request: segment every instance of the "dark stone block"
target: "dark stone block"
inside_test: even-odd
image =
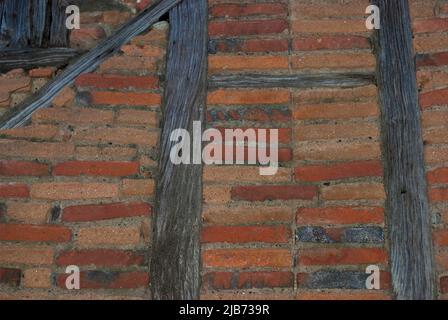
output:
[[[296,233],[296,237],[297,241],[304,242],[311,242],[328,243],[332,243],[334,242],[326,233],[325,229],[321,227],[302,227],[297,229]]]
[[[348,228],[343,231],[342,240],[343,242],[358,243],[380,243],[384,242],[384,230],[380,227],[357,227],[353,228]]]

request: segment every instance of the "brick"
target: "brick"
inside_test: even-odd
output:
[[[431,34],[429,35],[417,35],[414,39],[414,43],[415,51],[420,53],[425,52],[445,51],[448,46],[448,36],[445,34]]]
[[[209,73],[214,73],[222,71],[241,71],[248,70],[246,71],[257,70],[288,70],[289,64],[288,57],[284,56],[239,56],[241,55],[234,56],[212,55],[208,57],[209,61]]]
[[[419,68],[426,67],[443,66],[448,64],[448,53],[446,52],[439,52],[441,53],[424,54],[418,55],[416,61],[417,59],[417,67]]]
[[[302,273],[298,274],[298,284],[299,288],[316,289],[347,289],[355,290],[366,289],[366,280],[369,275],[361,271],[350,271],[328,270],[324,270],[311,273]],[[387,281],[388,275],[384,273],[380,276],[381,282],[381,290],[388,289],[391,282]]]
[[[83,247],[92,247],[115,246],[137,246],[140,242],[140,227],[136,226],[132,226],[126,227],[120,226],[118,227],[113,226],[109,227],[83,227],[79,229],[76,241],[76,245]]]
[[[67,158],[73,155],[74,151],[74,147],[72,144],[62,143],[52,143],[32,142],[13,140],[0,140],[0,156],[5,157],[21,157],[29,159],[62,159]]]
[[[99,147],[93,146],[78,146],[75,153],[77,159],[86,161],[88,160],[92,161],[105,160],[111,161],[126,160],[131,160],[135,159],[137,151],[135,147],[111,147],[103,146]]]
[[[23,73],[15,74],[14,70],[10,72],[1,76],[0,79],[0,101],[4,101],[8,100],[11,93],[21,91],[28,90],[30,87],[30,78],[24,75]]]
[[[366,208],[350,207],[329,207],[327,208],[300,208],[297,212],[297,224],[302,225],[322,225],[333,224],[337,225],[354,224],[380,224],[384,223],[384,209],[379,207]]]
[[[329,142],[318,142],[306,143],[298,145],[294,151],[294,157],[300,160],[315,160],[338,161],[376,160],[380,158],[381,153],[379,143],[375,142],[337,142],[333,141]]]
[[[291,65],[293,69],[299,69],[303,70],[312,69],[361,69],[374,69],[376,62],[375,57],[370,53],[359,52],[355,53],[334,53],[312,54],[291,57]]]
[[[352,104],[356,102],[358,106],[361,100],[376,98],[377,94],[377,87],[373,85],[368,85],[357,88],[343,88],[333,89],[329,88],[325,89],[316,89],[298,90],[294,91],[293,97],[294,102],[301,104],[305,104],[314,103],[319,104],[323,103],[327,104],[337,102],[346,102]],[[375,105],[377,109],[378,109],[376,102]],[[342,106],[344,104],[339,104]]]
[[[32,140],[37,140],[35,139],[44,140],[56,140],[60,139],[61,132],[59,128],[55,126],[51,125],[31,124],[31,125],[24,127],[15,128],[2,131],[2,136],[10,138],[20,138]]]
[[[128,289],[143,288],[149,286],[149,273],[137,271],[127,272],[106,271],[94,270],[89,271],[82,271],[80,277],[80,287],[84,289]],[[62,274],[57,277],[58,287],[65,288],[65,282],[68,276],[67,274]]]
[[[227,186],[213,186],[207,185],[204,187],[203,196],[204,202],[208,204],[223,204],[231,201],[231,188]]]
[[[284,4],[278,3],[260,3],[256,4],[219,4],[215,5],[210,8],[210,14],[215,17],[244,17],[262,15],[272,16],[273,15],[287,15],[287,8]]]
[[[105,92],[98,91],[94,92],[91,92],[91,100],[93,104],[98,105],[115,105],[138,106],[149,106],[160,105],[161,101],[161,97],[160,94],[154,93],[147,93],[125,92]]]
[[[293,50],[302,51],[327,50],[359,49],[370,49],[370,44],[368,38],[363,36],[356,36],[337,35],[333,36],[326,36],[314,37],[310,36],[304,37],[294,38],[292,44]]]
[[[439,146],[435,147],[427,146],[425,149],[425,159],[427,163],[432,163],[437,164],[441,162],[448,161],[448,148],[447,148],[443,146]]]
[[[321,193],[322,199],[327,200],[385,200],[385,194],[383,185],[379,183],[354,183],[352,184],[342,184],[326,187],[323,188]]]
[[[30,193],[29,188],[27,185],[23,184],[0,184],[0,198],[24,198],[28,197]]]
[[[288,41],[285,39],[220,39],[215,39],[210,42],[210,46],[218,52],[235,53],[244,52],[248,53],[269,52],[284,52],[288,51]]]
[[[31,202],[9,202],[7,207],[7,211],[8,217],[11,221],[23,223],[36,224],[44,224],[47,222],[48,214],[50,211],[51,206],[47,203]]]
[[[158,132],[143,129],[120,127],[105,127],[103,128],[91,128],[81,129],[74,133],[73,140],[77,142],[86,142],[100,144],[118,144],[127,145],[134,144],[144,146],[155,146],[158,142]]]
[[[81,87],[93,87],[105,89],[153,89],[157,88],[159,84],[158,78],[154,76],[134,76],[112,75],[107,75],[95,74],[92,73],[88,74],[83,74],[77,78],[75,84]]]
[[[21,245],[19,246],[13,245],[2,245],[0,248],[0,263],[5,264],[16,264],[39,265],[49,265],[53,263],[53,250],[51,247],[39,246],[34,246],[30,247]]]
[[[143,180],[143,179],[138,180],[126,179],[122,181],[121,192],[121,194],[125,196],[144,196],[153,195],[155,190],[155,185],[154,180],[147,179]]]
[[[352,18],[353,16],[358,17],[363,17],[367,7],[369,3],[365,1],[350,1],[342,3],[334,3],[316,4],[303,1],[304,2],[298,1],[291,3],[291,15],[292,19],[296,19],[306,17],[326,18],[331,17],[348,17]]]
[[[45,176],[49,175],[49,166],[46,164],[36,162],[26,161],[12,161],[0,160],[0,175],[5,176]]]
[[[52,104],[54,107],[58,107],[69,106],[71,101],[72,102],[75,98],[76,94],[74,90],[70,87],[66,87],[53,99]]]
[[[448,293],[448,277],[444,276],[446,277],[441,277],[440,280],[440,289],[443,294],[444,294]]]
[[[309,248],[300,250],[298,254],[298,259],[299,265],[305,266],[320,265],[345,265],[368,264],[383,264],[387,262],[387,253],[382,248],[336,248],[326,247],[324,248]]]
[[[336,33],[365,33],[369,31],[366,28],[364,19],[335,19],[329,20],[317,19],[313,20],[313,19],[306,20],[300,19],[302,20],[293,20],[291,24],[291,28],[292,32],[297,33],[317,33],[321,34]]]
[[[233,200],[258,201],[287,200],[311,200],[317,196],[317,187],[312,186],[288,185],[290,186],[245,186],[233,187],[231,193]]]
[[[448,30],[448,19],[444,18],[435,18],[431,19],[422,19],[414,20],[413,23],[413,29],[414,33],[418,34],[419,33],[442,32]]]
[[[207,289],[218,290],[239,289],[284,288],[293,287],[294,275],[290,272],[242,272],[238,273],[224,272],[211,272],[204,275],[203,280],[203,286]]]
[[[330,165],[314,165],[297,167],[295,171],[295,179],[299,181],[316,182],[328,180],[336,180],[360,177],[381,177],[383,174],[382,165],[380,161],[360,161],[356,162],[353,162]]]
[[[58,176],[79,176],[83,175],[92,176],[112,176],[116,177],[125,176],[135,175],[139,173],[140,165],[138,162],[121,162],[99,161],[70,161],[57,164],[53,169],[53,175]]]
[[[316,120],[320,119],[333,120],[337,120],[372,117],[377,117],[379,114],[379,110],[377,104],[372,102],[367,103],[350,103],[340,104],[342,103],[328,104],[305,105],[297,106],[293,111],[293,118],[296,120]]]
[[[205,224],[218,225],[236,225],[251,224],[278,223],[289,223],[291,220],[291,209],[283,207],[257,207],[241,206],[229,208],[227,207],[215,207],[217,206],[210,207],[206,206],[203,210],[203,221]]]
[[[46,109],[41,109],[37,111],[33,114],[33,122],[48,123],[81,124],[110,124],[113,122],[114,114],[112,111],[94,109],[84,108],[48,108]]]
[[[215,129],[219,130],[224,138],[226,134],[225,130],[239,130],[237,129],[243,130],[245,133],[247,130],[254,131],[256,136],[257,141],[262,142],[260,136],[261,132],[265,131],[265,138],[264,136],[265,141],[269,141],[271,136],[271,128],[263,128],[237,127],[215,127]],[[277,129],[278,137],[278,143],[283,144],[287,144],[291,142],[292,136],[292,132],[291,128],[275,128],[276,131]],[[226,142],[232,142],[227,140],[226,140]]]
[[[208,182],[214,182],[212,181],[221,182],[262,182],[266,183],[273,182],[287,182],[291,180],[290,170],[286,168],[280,168],[275,175],[269,176],[260,176],[260,167],[246,166],[206,166],[204,169],[204,174],[203,181]]]
[[[165,50],[166,49],[151,45],[134,45],[130,44],[132,45],[125,45],[120,48],[120,49],[124,54],[125,55],[131,57],[154,57],[156,58],[163,57],[165,53]]]
[[[211,105],[232,105],[275,104],[285,104],[289,103],[290,97],[289,90],[229,90],[222,89],[214,91],[208,93],[207,103]]]
[[[259,268],[268,267],[289,268],[292,264],[292,259],[290,250],[286,249],[211,249],[205,251],[203,254],[203,263],[206,268],[248,268],[255,267]]]
[[[327,289],[324,293],[321,290],[317,291],[311,291],[299,292],[297,299],[300,300],[344,300],[348,301],[379,300],[393,300],[389,293],[381,292],[369,292],[365,291],[357,292],[343,293],[339,290],[327,292],[329,291]]]
[[[211,37],[228,36],[258,35],[278,34],[282,33],[288,29],[288,25],[287,20],[277,19],[275,20],[245,21],[223,21],[221,22],[213,21],[209,23],[209,34]]]
[[[297,242],[312,243],[332,243],[340,241],[340,232],[336,235],[332,232],[328,232],[333,230],[326,229],[322,227],[313,227],[308,226],[304,227],[299,227],[296,231],[295,237]]]
[[[439,252],[435,254],[435,258],[437,265],[437,267],[443,269],[447,269],[448,267],[448,252]]]
[[[80,222],[104,220],[120,218],[140,216],[147,216],[151,214],[152,208],[149,204],[142,202],[137,202],[133,203],[120,203],[102,204],[80,205],[71,206],[64,208],[63,213],[62,220],[68,222]]]
[[[436,230],[434,233],[434,242],[439,246],[448,246],[448,230],[446,229],[442,229],[444,230]]]
[[[99,27],[84,27],[81,29],[77,29],[73,30],[70,34],[70,42],[72,47],[75,47],[83,50],[87,50],[93,48],[101,39],[106,37],[106,34],[103,28]]]
[[[384,232],[383,228],[379,227],[353,227],[349,228],[343,230],[342,237],[341,241],[349,243],[384,243]]]
[[[52,285],[51,280],[51,269],[43,268],[37,268],[33,269],[28,269],[24,271],[23,284],[24,288],[51,288]]]
[[[446,188],[431,188],[433,189],[429,189],[429,197],[431,201],[435,202],[439,202],[448,201],[448,189]]]
[[[118,112],[116,119],[116,122],[120,124],[125,124],[140,125],[145,126],[158,127],[158,122],[157,113],[155,112],[146,111],[142,110],[123,109]]]
[[[346,138],[379,138],[379,130],[377,124],[371,123],[359,123],[341,124],[323,124],[301,125],[295,129],[295,133],[296,141],[319,140],[341,139]]]
[[[420,95],[420,105],[423,109],[431,107],[437,105],[444,105],[448,104],[448,89],[439,89],[441,90],[436,90],[429,92],[421,94]]]
[[[29,76],[33,78],[51,78],[55,72],[56,70],[56,68],[52,67],[39,67],[41,68],[31,69],[29,72]]]
[[[254,159],[258,164],[260,160],[259,154],[269,154],[270,150],[266,150],[262,147],[237,147],[235,143],[233,146],[229,145],[221,145],[222,149],[221,158],[222,162],[225,162],[226,158],[232,160],[232,163],[236,163],[237,160],[243,162],[244,164],[248,164],[249,159]],[[292,150],[289,148],[281,148],[277,148],[278,162],[287,162],[292,160]],[[249,155],[253,155],[253,158],[250,158]],[[241,153],[238,152],[242,149]]]
[[[0,224],[0,240],[5,241],[20,241],[43,242],[69,242],[71,239],[71,230],[65,227],[47,225],[43,226],[32,225],[16,224]]]
[[[224,121],[231,120],[242,120],[262,122],[285,122],[290,121],[291,117],[291,111],[285,108],[253,107],[247,107],[249,108],[233,109],[225,110],[221,109],[217,110],[209,109],[207,114],[208,122]]]
[[[1,268],[0,266],[0,285],[6,285],[14,287],[18,287],[20,285],[21,277],[22,274],[20,269],[6,268]]]
[[[444,126],[447,122],[448,124],[448,111],[427,110],[422,113],[422,124],[424,128],[429,128],[433,127]]]
[[[439,168],[435,170],[433,170],[427,173],[427,177],[428,183],[432,184],[443,183],[448,183],[448,168]]]
[[[248,243],[252,242],[275,243],[288,243],[291,239],[291,231],[289,227],[283,226],[240,226],[242,227],[234,226],[216,226],[212,227],[207,227],[202,230],[202,243],[217,243],[221,242],[234,243]]]
[[[120,72],[124,70],[128,73],[136,73],[140,75],[143,74],[157,71],[158,59],[151,57],[135,57],[131,58],[124,56],[113,56],[105,61],[100,65],[99,70],[102,73],[111,73]]]
[[[62,266],[73,265],[84,266],[107,267],[118,267],[138,265],[143,265],[146,259],[145,259],[144,255],[133,251],[108,249],[93,249],[91,250],[64,251],[59,254],[56,260],[57,265]]]
[[[38,183],[31,186],[31,197],[37,199],[62,200],[90,199],[111,198],[118,196],[118,186],[114,184],[102,183],[88,183],[66,182],[57,182],[53,183]]]

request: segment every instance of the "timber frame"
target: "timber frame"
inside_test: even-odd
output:
[[[36,94],[0,118],[0,129],[14,128],[26,124],[35,111],[49,106],[53,98],[66,86],[71,84],[80,74],[92,71],[127,42],[159,20],[162,15],[169,12],[171,28],[167,62],[167,78],[165,90],[157,188],[151,266],[151,294],[154,299],[198,299],[200,287],[200,238],[202,198],[202,165],[174,166],[168,161],[171,143],[169,139],[171,130],[181,128],[192,130],[193,120],[204,121],[206,88],[222,87],[235,88],[245,87],[334,88],[353,88],[377,83],[380,98],[387,217],[390,234],[390,250],[393,288],[398,299],[431,299],[435,297],[434,272],[429,214],[426,184],[414,54],[412,50],[412,34],[408,0],[372,0],[381,10],[381,28],[376,34],[374,42],[377,58],[377,74],[350,73],[325,75],[309,75],[301,74],[282,76],[265,74],[243,75],[214,75],[207,79],[207,0],[159,0],[122,27],[113,35],[90,51],[82,55]],[[67,60],[73,53],[67,51]],[[0,71],[3,58],[0,53]]]

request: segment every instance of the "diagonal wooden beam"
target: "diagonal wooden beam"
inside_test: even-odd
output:
[[[202,203],[202,164],[184,164],[176,165],[171,162],[170,153],[176,142],[170,141],[171,133],[177,129],[185,129],[193,136],[193,121],[200,121],[204,126],[207,83],[207,18],[207,0],[185,0],[170,11],[170,35],[168,52],[159,163],[159,174],[156,193],[156,211],[153,223],[153,238],[150,273],[151,277],[151,290],[153,299],[199,299],[200,281],[200,234]]]
[[[398,299],[433,299],[435,291],[430,217],[426,185],[422,134],[421,127],[412,33],[408,0],[372,0],[380,8],[381,20],[381,28],[377,32],[375,41],[377,58],[377,78],[381,110],[385,187],[387,196],[386,205],[389,226],[391,267],[393,287]]]
[[[71,84],[80,74],[93,71],[106,59],[117,52],[120,48],[134,37],[146,30],[159,20],[161,16],[168,12],[168,11],[182,0],[160,0],[144,10],[130,21],[124,25],[111,36],[103,41],[97,46],[87,53],[83,55],[75,62],[69,66],[41,89],[37,94],[32,96],[5,114],[0,119],[0,129],[9,129],[18,127],[28,122],[34,112],[39,109],[47,107],[50,105],[54,97],[65,87]]]

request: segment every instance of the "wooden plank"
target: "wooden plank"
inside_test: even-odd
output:
[[[380,8],[381,16],[381,29],[377,31],[375,42],[377,55],[377,77],[381,109],[385,186],[387,197],[386,203],[387,219],[389,224],[391,268],[393,287],[398,299],[433,299],[435,291],[430,215],[427,195],[423,147],[418,96],[410,14],[408,0],[375,0],[372,2]]]
[[[213,75],[209,77],[209,87],[212,88],[262,88],[277,87],[303,89],[316,87],[325,88],[347,88],[363,86],[375,83],[375,75],[371,73],[330,73],[328,74],[298,74],[282,75],[260,74],[228,74]]]
[[[170,141],[170,136],[174,129],[186,129],[192,135],[194,120],[204,122],[207,80],[207,0],[185,0],[170,11],[170,36],[168,54],[159,163],[159,174],[156,193],[156,212],[154,220],[151,262],[151,291],[153,299],[199,299],[200,281],[200,233],[202,202],[202,164],[188,164],[174,165],[170,158],[171,149],[176,143]]]
[[[58,67],[66,65],[72,58],[79,56],[79,52],[75,49],[65,48],[50,48],[46,49],[30,48],[31,49],[6,50],[0,51],[0,72],[6,72],[15,68],[29,69],[44,66],[54,66]]]
[[[67,17],[66,12],[67,5],[65,0],[51,0],[51,17],[50,26],[49,43],[49,47],[68,47],[69,43],[69,33],[65,22]]]
[[[31,27],[32,25],[30,39],[32,47],[41,48],[43,44],[43,40],[45,29],[47,10],[47,0],[31,0],[30,2],[32,15],[31,16]]]
[[[153,24],[163,15],[182,0],[160,0],[147,8],[129,22],[124,25],[111,36],[102,42],[90,51],[82,56],[75,62],[69,66],[41,89],[38,93],[3,115],[0,119],[0,129],[8,129],[18,127],[28,122],[34,112],[39,109],[48,107],[55,96],[66,86],[72,84],[80,74],[90,72],[96,69],[103,61],[117,52],[120,48],[134,37],[146,30]]]

